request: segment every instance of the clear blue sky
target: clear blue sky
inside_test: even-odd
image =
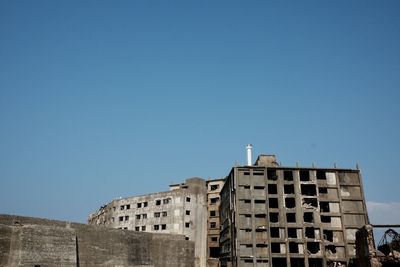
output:
[[[399,171],[400,135],[400,1],[124,1],[14,1],[2,0],[0,6],[0,212],[83,222],[88,214],[114,198],[167,190],[169,185],[193,176],[219,178],[227,175],[235,162],[245,163],[245,144],[254,144],[254,154],[275,154],[284,166],[293,166],[298,162],[302,166],[332,167],[335,161],[338,167],[355,168],[357,162],[362,170],[366,200],[384,205],[398,204],[400,183]]]

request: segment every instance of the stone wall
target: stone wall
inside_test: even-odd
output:
[[[68,266],[117,266],[121,267],[128,266],[153,266],[194,267],[194,242],[185,240],[184,236],[176,235],[146,233],[92,226],[81,224],[18,216],[0,215],[0,266]]]

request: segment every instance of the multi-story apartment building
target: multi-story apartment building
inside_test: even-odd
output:
[[[207,188],[208,210],[208,258],[219,258],[220,252],[219,240],[220,232],[220,219],[219,215],[220,201],[220,193],[222,188],[224,184],[224,179],[217,179],[213,180],[207,180]]]
[[[202,267],[206,267],[207,249],[207,188],[206,181],[200,178],[186,179],[185,183],[170,186],[170,191],[138,196],[116,199],[102,207],[96,212],[89,215],[88,224],[95,225],[102,225],[107,227],[139,231],[172,234],[180,234],[185,236],[187,240],[191,240],[195,242],[195,258],[196,266]]]
[[[349,262],[355,257],[355,234],[358,229],[368,223],[368,218],[363,191],[360,171],[355,169],[282,167],[276,161],[275,156],[260,155],[254,166],[242,166],[233,168],[227,178],[221,192],[220,216],[221,222],[221,266],[246,267],[254,266],[293,267],[315,267],[348,266]]]

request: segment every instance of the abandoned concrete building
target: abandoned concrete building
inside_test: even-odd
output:
[[[349,262],[356,257],[355,243],[357,230],[369,222],[365,203],[360,171],[356,169],[286,167],[279,166],[274,155],[260,155],[254,165],[234,167],[227,177],[221,192],[220,216],[221,224],[220,240],[221,252],[221,266],[246,267],[250,266],[297,267],[309,266],[314,267],[349,266]]]
[[[145,232],[176,234],[184,235],[187,240],[195,241],[195,260],[196,266],[206,267],[207,263],[207,242],[208,226],[218,229],[212,222],[216,221],[216,214],[209,220],[208,215],[207,202],[209,201],[212,207],[218,205],[219,199],[207,199],[207,182],[200,178],[186,179],[185,183],[171,185],[169,191],[140,196],[136,196],[114,200],[101,208],[96,212],[89,215],[88,224],[104,226],[114,228]],[[222,186],[217,181],[213,186],[209,185],[211,191],[209,196],[214,196],[213,191],[219,191]],[[215,246],[214,242],[211,246]],[[215,236],[214,232],[211,233]]]

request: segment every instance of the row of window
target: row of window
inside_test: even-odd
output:
[[[308,170],[299,170],[299,175],[300,181],[310,181],[310,171]],[[269,180],[276,180],[279,178],[277,174],[277,170],[276,170],[271,169],[267,170],[267,176]],[[283,176],[284,180],[289,181],[293,181],[293,170],[283,170]],[[316,173],[316,178],[319,180],[326,180],[326,171],[321,170],[317,170]],[[264,176],[264,172],[253,172],[253,176]],[[246,176],[250,175],[250,172],[246,171],[242,173]]]
[[[161,212],[154,212],[154,218],[165,217],[169,216],[168,215],[167,211],[163,211]],[[135,215],[137,220],[143,219],[147,219],[147,214],[139,214]],[[119,220],[120,222],[125,221],[129,221],[129,216],[119,216]],[[191,213],[191,211],[190,210],[186,210],[185,213],[186,215],[190,215]],[[112,219],[113,223],[114,221],[114,216]],[[215,211],[213,212],[214,216],[215,216]]]
[[[167,204],[171,203],[172,198],[166,198],[164,199],[156,199],[155,201],[155,205],[158,206],[162,204]],[[148,202],[146,201],[144,202],[140,202],[136,203],[137,207],[137,208],[141,208],[148,207]],[[128,210],[132,207],[131,206],[130,204],[125,204],[127,205],[122,205],[120,206],[120,210]],[[191,198],[190,197],[186,197],[186,202],[190,202],[191,200]],[[114,212],[116,209],[116,207],[114,207]]]
[[[336,227],[341,227],[341,218],[342,217],[338,216],[320,215],[320,221],[323,223],[334,223]],[[304,212],[303,217],[303,222],[308,223],[314,223],[314,213],[312,212]],[[279,213],[277,212],[270,212],[269,215],[269,222],[274,223],[279,223]],[[286,213],[286,222],[289,223],[296,223],[296,213]],[[266,214],[255,214],[256,219],[257,218],[267,218]],[[247,218],[251,217],[250,213],[241,215]]]

